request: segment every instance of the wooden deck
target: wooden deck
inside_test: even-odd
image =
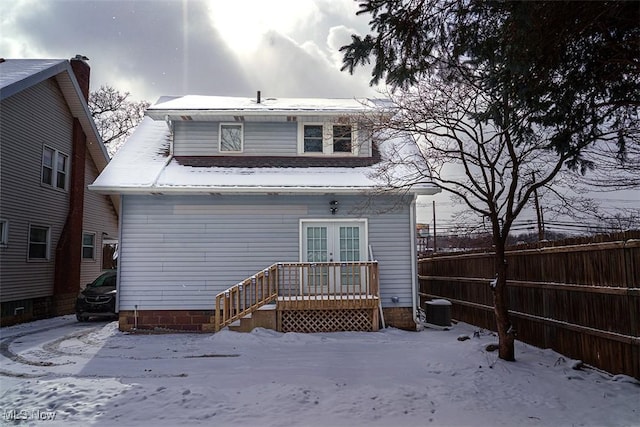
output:
[[[344,296],[326,295],[324,296],[309,296],[287,297],[278,297],[276,302],[278,310],[319,310],[323,309],[327,310],[346,309],[377,308],[379,304],[379,299],[377,296],[365,295],[352,295]]]
[[[378,320],[379,294],[378,262],[351,262],[349,263],[277,263],[221,293],[216,296],[215,307],[215,327],[216,331],[253,312],[266,304],[275,302],[278,319],[277,330],[306,332],[321,331],[352,330],[377,330]]]

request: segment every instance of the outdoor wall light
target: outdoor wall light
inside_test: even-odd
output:
[[[334,200],[333,200],[331,201],[330,202],[330,211],[332,215],[335,215],[337,213],[338,209],[338,201]]]
[[[392,296],[391,299],[392,302],[395,303],[399,303],[400,299],[398,296]]]

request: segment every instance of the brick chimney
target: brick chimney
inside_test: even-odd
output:
[[[69,188],[69,205],[66,221],[61,233],[56,248],[55,257],[53,311],[54,315],[60,315],[73,313],[75,300],[80,289],[82,241],[84,206],[85,168],[87,152],[86,143],[86,136],[77,116],[73,121],[71,145],[71,170]],[[77,55],[69,60],[72,69],[86,102],[88,103],[89,89],[90,68],[87,63],[88,57]]]
[[[87,62],[88,58],[83,55],[77,55],[73,58],[71,58],[70,62],[72,69],[79,84],[81,90],[86,100],[88,103],[89,95],[90,68]]]

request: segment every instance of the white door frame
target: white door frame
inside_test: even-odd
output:
[[[314,218],[310,219],[304,218],[306,219],[300,219],[299,224],[299,262],[306,262],[304,252],[305,243],[303,239],[304,233],[304,227],[307,225],[332,223],[357,224],[365,226],[361,244],[362,246],[361,251],[363,256],[361,261],[365,261],[368,259],[367,248],[369,247],[368,240],[368,218]]]
[[[367,261],[368,235],[368,222],[366,218],[349,218],[339,219],[331,218],[329,219],[323,218],[321,219],[300,219],[299,242],[299,256],[300,262],[308,262],[305,248],[308,253],[307,242],[305,235],[305,228],[317,226],[320,227],[331,227],[332,233],[327,235],[327,262],[343,263],[340,259],[340,255],[339,241],[335,240],[339,237],[336,232],[343,226],[356,226],[362,230],[359,245],[360,261]],[[336,267],[331,267],[326,270],[327,278],[327,292],[339,285],[339,281],[336,281],[335,272]],[[302,280],[300,284],[300,292],[304,293],[306,280]],[[301,269],[301,277],[304,276]],[[330,241],[333,245],[329,244]]]

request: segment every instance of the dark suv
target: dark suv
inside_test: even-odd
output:
[[[86,321],[91,317],[108,317],[113,318],[117,316],[115,311],[116,293],[116,270],[110,270],[103,273],[85,288],[78,296],[76,302],[76,316],[78,321]]]

